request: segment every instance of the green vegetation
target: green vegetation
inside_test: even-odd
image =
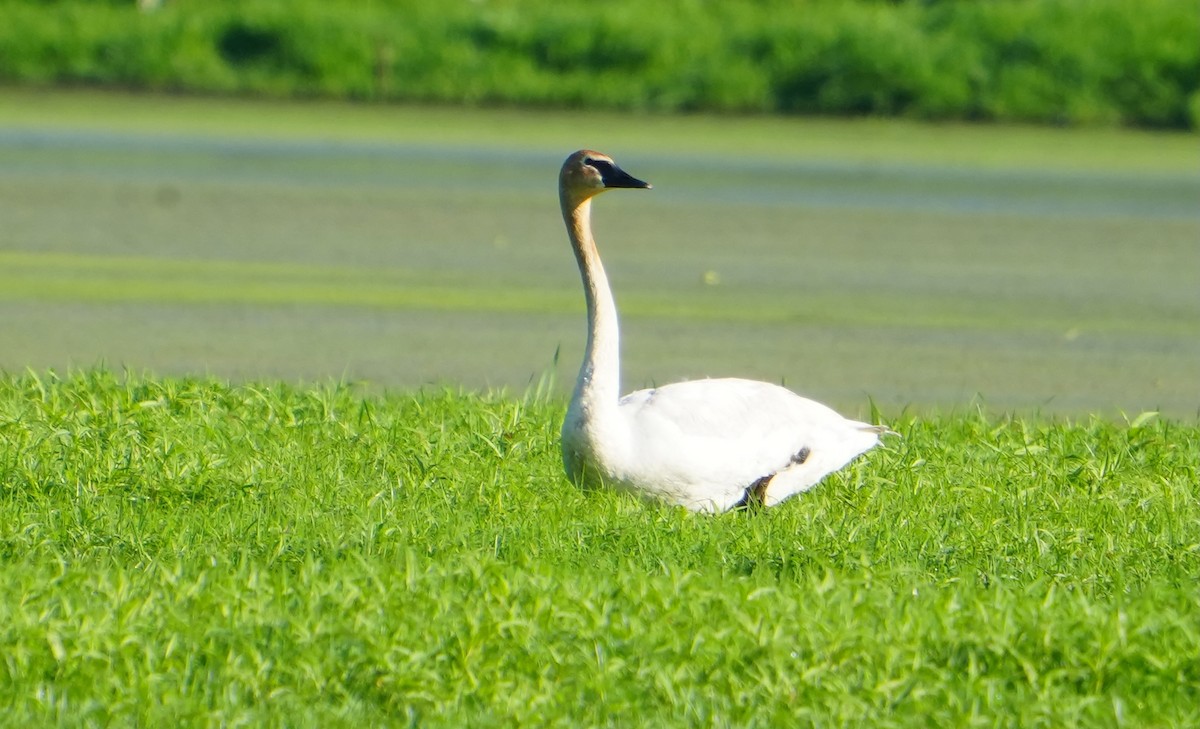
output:
[[[0,726],[722,726],[1193,726],[1200,722],[1200,427],[1195,419],[1197,221],[1194,139],[1178,134],[917,125],[908,122],[640,117],[630,125],[611,115],[377,107],[14,91],[0,95],[0,324],[0,516]],[[556,434],[583,334],[578,283],[553,197],[554,168],[584,138],[656,184],[654,193],[606,198],[596,222],[624,316],[628,383],[730,373],[784,381],[861,416],[869,394],[901,434],[808,494],[772,511],[706,517],[569,486],[561,472]],[[428,381],[525,386],[562,347],[562,364],[523,395],[416,386]],[[962,405],[981,390],[996,407],[1105,417],[1004,416]],[[102,359],[180,376],[46,368]],[[376,386],[288,384],[341,373]]]
[[[995,2],[806,2],[779,0],[734,3],[609,1],[605,2],[388,0],[369,3],[297,1],[173,0],[156,12],[139,13],[133,3],[0,1],[0,80],[21,84],[63,84],[227,94],[673,111],[774,112],[1083,124],[1122,124],[1194,129],[1200,126],[1200,7],[1192,0],[1002,0]]]
[[[967,413],[952,418],[898,417],[892,423],[905,435],[778,510],[703,518],[610,493],[579,493],[561,477],[555,432],[563,408],[533,391],[524,398],[432,391],[410,395],[365,395],[343,386],[296,388],[273,382],[231,386],[214,380],[162,379],[95,371],[63,377],[33,372],[0,381],[0,725],[191,724],[321,726],[665,725],[1080,726],[1191,726],[1200,721],[1200,472],[1200,428],[1145,415],[1130,423],[1030,421]]]

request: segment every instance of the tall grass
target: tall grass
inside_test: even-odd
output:
[[[139,14],[132,3],[3,1],[0,6],[0,79],[23,84],[79,84],[193,92],[620,109],[897,115],[934,119],[967,119],[1194,128],[1200,123],[1200,8],[1190,0],[1004,0],[996,2],[801,2],[793,0],[706,4],[682,0],[651,5],[630,0],[553,2],[394,0],[373,3],[176,0],[155,13]]]
[[[1145,415],[1127,423],[1021,420],[975,412],[891,419],[904,435],[802,497],[772,511],[701,517],[607,493],[579,493],[561,476],[555,434],[563,406],[540,397],[442,391],[367,397],[346,386],[309,387],[158,378],[93,371],[64,377],[35,372],[0,379],[0,698],[5,724],[499,725],[866,725],[1188,726],[1200,720],[1200,503],[1196,490],[1200,427]]]

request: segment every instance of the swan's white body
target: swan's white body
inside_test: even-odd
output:
[[[739,505],[756,502],[771,506],[811,487],[876,444],[887,428],[849,420],[827,407],[774,384],[741,379],[692,380],[619,396],[619,334],[615,303],[591,233],[590,218],[591,197],[613,187],[646,188],[650,186],[626,174],[605,155],[584,149],[567,158],[560,175],[560,197],[564,218],[583,279],[588,311],[588,340],[584,359],[562,430],[562,453],[567,474],[579,485],[615,487],[698,511],[723,511]]]

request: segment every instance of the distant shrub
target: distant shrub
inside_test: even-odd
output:
[[[552,0],[378,0],[374,3],[247,0],[169,0],[156,12],[140,13],[133,2],[0,0],[0,81],[29,84],[75,84],[183,91],[482,104],[507,104],[651,110],[896,115],[936,119],[972,119],[1070,124],[1117,124],[1200,129],[1200,4],[1192,0],[1029,0],[890,2],[867,0],[746,0],[736,3]]]

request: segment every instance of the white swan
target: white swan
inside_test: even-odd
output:
[[[717,512],[752,503],[771,506],[814,486],[819,480],[874,446],[887,428],[849,420],[829,408],[774,384],[740,379],[711,379],[685,382],[619,395],[620,377],[618,318],[612,294],[591,232],[590,215],[592,197],[610,188],[651,188],[622,170],[607,155],[582,149],[566,158],[559,178],[561,208],[581,274],[587,302],[588,336],[585,355],[561,433],[562,456],[568,476],[579,485],[616,487],[698,511]]]

